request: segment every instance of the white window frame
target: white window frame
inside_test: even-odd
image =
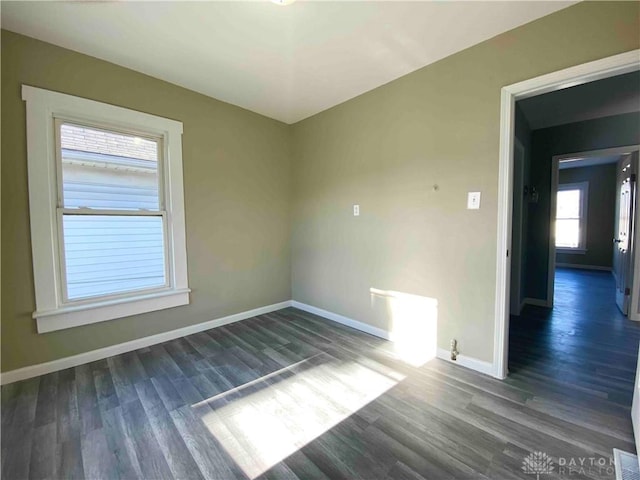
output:
[[[22,98],[26,103],[27,125],[27,148],[31,233],[36,304],[36,309],[32,317],[36,319],[38,332],[42,333],[119,318],[189,304],[189,297],[186,246],[182,161],[182,140],[183,126],[181,122],[74,96],[22,85]],[[165,248],[167,252],[167,283],[165,287],[73,301],[64,301],[64,282],[58,202],[59,187],[58,172],[56,119],[117,131],[134,132],[158,138],[164,153],[159,157],[165,161],[159,166],[161,182],[160,194],[164,201],[165,215]]]
[[[559,184],[557,189],[556,196],[559,191],[576,190],[581,190],[580,201],[580,217],[579,222],[580,234],[578,247],[560,247],[556,245],[556,252],[561,253],[582,254],[586,254],[587,250],[586,245],[587,240],[588,216],[589,182],[585,181],[586,182],[569,183]],[[557,221],[557,211],[556,211],[554,220]],[[557,199],[556,201],[556,210],[557,208]]]

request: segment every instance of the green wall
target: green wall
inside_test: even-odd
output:
[[[496,265],[500,90],[502,86],[640,47],[639,3],[584,2],[523,26],[440,61],[294,125],[294,207],[292,249],[294,299],[379,327],[392,328],[394,312],[377,310],[369,288],[398,291],[438,299],[438,347],[449,349],[449,339],[458,338],[460,353],[490,362],[493,354]],[[466,196],[469,191],[482,191],[481,210],[466,210]],[[351,204],[360,204],[361,216],[356,218],[351,215]]]
[[[549,243],[550,226],[552,213],[550,204],[552,157],[556,155],[581,152],[601,149],[640,144],[640,113],[631,113],[536,130],[532,131],[532,146],[531,183],[539,192],[539,203],[530,204],[527,246],[528,253],[526,297],[547,300]]]
[[[613,252],[613,245],[616,203],[616,182],[617,170],[615,164],[602,165],[578,168],[564,169],[559,171],[559,184],[586,182],[589,184],[588,194],[586,252],[585,254],[578,254],[556,253],[556,262],[566,264],[596,266],[608,268],[612,268]]]
[[[2,372],[48,361],[290,299],[290,237],[291,184],[290,126],[176,86],[118,66],[26,37],[2,31],[2,203]],[[24,103],[21,99],[22,83],[92,99],[182,121],[184,125],[183,160],[189,283],[192,290],[190,305],[148,314],[38,335],[31,315],[35,307],[29,224]]]
[[[405,292],[438,299],[438,343],[443,349],[456,336],[462,354],[491,362],[493,346],[500,88],[504,85],[639,47],[638,2],[585,2],[523,26],[440,61],[292,126],[288,126],[150,77],[90,57],[8,32],[2,32],[2,371],[6,371],[185,326],[291,298],[380,327],[390,328],[392,311],[374,310],[370,287]],[[40,335],[30,315],[35,309],[29,235],[24,106],[19,96],[22,83],[85,97],[184,121],[184,162],[189,278],[193,294],[190,306]],[[466,211],[466,191],[482,191],[482,208],[477,211]],[[362,214],[356,219],[350,214],[353,203],[360,203]]]

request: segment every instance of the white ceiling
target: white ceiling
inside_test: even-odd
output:
[[[613,155],[611,156],[604,156],[590,157],[578,158],[562,160],[559,163],[559,169],[581,168],[584,167],[601,165],[606,164],[611,164],[616,163],[620,159],[622,155]]]
[[[575,1],[435,2],[351,2],[301,1],[285,7],[268,2],[109,2],[99,1],[79,2],[2,2],[2,28],[26,35],[127,67],[288,123],[293,123],[345,101],[440,59],[504,32],[571,5]]]
[[[617,76],[525,99],[518,102],[532,130],[588,120],[609,116],[636,112],[640,112],[640,72],[634,72]]]

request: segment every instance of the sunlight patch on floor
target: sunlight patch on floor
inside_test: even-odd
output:
[[[372,401],[403,380],[405,376],[371,360],[366,360],[366,365],[353,361],[339,361],[329,356],[331,360],[296,373],[279,381],[271,375],[270,384],[217,408],[213,408],[203,415],[202,419],[209,431],[217,438],[240,468],[252,479],[257,477]],[[193,405],[200,407],[208,401]],[[211,399],[221,400],[219,395]]]

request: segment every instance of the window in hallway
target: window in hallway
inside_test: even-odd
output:
[[[564,249],[572,251],[586,251],[587,210],[588,188],[588,182],[581,183],[563,184],[558,186],[556,216],[556,247],[560,249]]]

